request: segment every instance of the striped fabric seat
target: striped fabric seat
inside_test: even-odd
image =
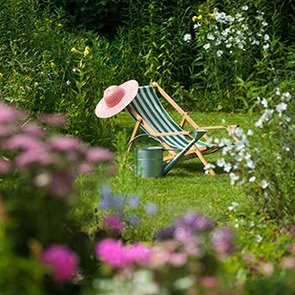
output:
[[[142,118],[145,121],[153,128],[155,132],[159,133],[176,132],[182,132],[183,130],[171,117],[163,107],[159,99],[152,86],[141,86],[134,100],[130,103],[129,107],[133,112],[129,111],[130,115],[136,120],[134,113],[139,114]],[[181,150],[188,145],[189,141],[184,135],[172,135],[168,136],[161,136],[162,140],[168,144],[172,148],[176,150]],[[216,147],[208,144],[202,141],[197,141],[196,146],[203,149],[202,154],[208,154],[216,151]],[[140,127],[145,133],[149,134],[142,124]]]

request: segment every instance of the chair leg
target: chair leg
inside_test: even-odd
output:
[[[200,159],[204,166],[208,165],[208,162],[203,155],[197,148],[195,151],[199,159]],[[214,170],[212,169],[214,168],[210,168],[209,170],[208,168],[209,173],[211,176],[215,176],[216,174]]]

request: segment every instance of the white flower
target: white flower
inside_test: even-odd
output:
[[[284,92],[281,97],[282,100],[290,101],[292,98],[291,94],[288,92]]]
[[[269,184],[266,180],[262,180],[261,183],[261,188],[264,189],[268,187],[269,185]]]
[[[191,36],[188,32],[187,34],[185,34],[183,38],[185,42],[190,42],[191,40]]]
[[[256,178],[257,177],[253,176],[249,178],[249,182],[254,182]]]
[[[66,86],[67,84],[69,86],[71,83],[68,79],[66,82]]]
[[[269,24],[265,21],[263,21],[262,24],[262,26],[267,26]]]
[[[258,244],[259,243],[262,241],[262,237],[259,233],[255,238],[255,240]]]
[[[287,104],[285,103],[281,103],[276,106],[276,111],[279,113],[287,109]]]
[[[216,166],[223,167],[224,166],[226,162],[225,162],[224,158],[220,158],[222,159],[218,159],[216,163],[218,165]]]
[[[205,44],[203,47],[206,51],[207,50],[211,47],[210,43]]]
[[[214,40],[215,38],[213,34],[209,33],[208,35],[207,33],[207,39],[210,40]]]
[[[193,28],[196,29],[201,26],[201,23],[198,23],[194,24]]]
[[[223,168],[226,173],[227,171],[227,173],[231,170],[232,166],[230,163],[225,163],[224,168]]]
[[[221,57],[223,53],[223,51],[222,50],[218,50],[216,54],[217,54],[217,57]]]
[[[210,163],[208,163],[204,168],[206,174],[207,174],[209,173],[209,169],[214,169],[215,167],[215,165]]]
[[[246,11],[250,8],[246,5],[244,6],[242,6],[241,9],[245,11]]]
[[[268,36],[270,35],[266,34],[264,36],[264,40],[267,41],[268,41],[270,37]]]
[[[262,98],[261,103],[264,108],[267,108],[268,107],[268,103],[266,99],[264,98]]]
[[[253,134],[253,132],[250,128],[247,132],[248,137],[249,136],[252,136]]]
[[[257,40],[253,40],[251,44],[254,45],[259,45],[261,43]]]
[[[263,45],[263,50],[267,50],[269,48],[269,44],[267,43]]]
[[[239,176],[231,172],[229,175],[229,176],[231,180],[231,185],[235,185],[234,184],[239,178]]]

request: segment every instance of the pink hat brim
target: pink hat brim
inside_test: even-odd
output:
[[[124,96],[123,97],[119,103],[112,107],[107,106],[104,99],[103,97],[96,106],[95,111],[96,116],[100,118],[108,118],[113,116],[117,114],[127,107],[130,103],[135,97],[138,91],[138,87],[139,85],[137,81],[135,80],[130,80],[118,86],[124,88],[125,92]]]

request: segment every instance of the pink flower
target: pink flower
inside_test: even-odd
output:
[[[147,263],[150,257],[150,249],[143,245],[138,243],[132,245],[128,248],[126,248],[126,258],[129,264],[130,263],[134,263],[143,264]]]
[[[7,160],[4,158],[0,156],[0,174],[4,174],[4,175],[9,173],[11,169],[11,165],[9,160]]]
[[[2,103],[0,103],[0,123],[4,123],[5,124],[14,122],[19,119],[21,119],[25,117],[25,113],[11,107],[6,104]]]
[[[75,150],[79,150],[82,148],[83,144],[78,139],[70,137],[66,137],[60,136],[61,137],[56,137],[49,140],[49,145],[54,149],[63,152],[70,152]]]
[[[114,157],[113,153],[106,149],[96,148],[94,148],[87,151],[86,156],[87,160],[91,162],[103,162],[112,160]]]
[[[67,117],[63,114],[48,114],[44,113],[39,116],[39,120],[44,123],[46,123],[53,126],[64,126],[67,122]]]
[[[66,246],[64,245],[54,244],[47,248],[41,257],[41,261],[46,265],[53,269],[53,278],[55,282],[60,283],[66,283],[71,281],[75,275],[78,269],[79,262],[79,258],[76,253],[75,253]]]
[[[97,257],[101,258],[105,262],[114,267],[120,268],[129,267],[134,263],[143,264],[149,260],[150,256],[150,250],[143,245],[139,244],[135,244],[129,247],[125,246],[118,241],[111,239],[105,239],[97,244],[95,249]]]
[[[114,231],[119,232],[123,230],[123,225],[120,218],[117,216],[108,216],[104,218],[103,222],[105,226],[110,228]]]
[[[19,135],[15,135],[15,136],[8,139],[5,145],[6,148],[10,149],[31,150],[35,150],[40,149],[43,147],[43,143],[34,137],[30,135],[26,134],[17,134]]]
[[[104,239],[103,241],[99,242],[96,246],[95,251],[97,256],[110,265],[114,267],[118,267],[121,268],[125,266],[126,265],[125,250],[124,246],[118,241],[111,239]]]
[[[54,161],[51,155],[45,150],[41,148],[42,149],[34,149],[22,152],[21,154],[16,157],[15,162],[18,168],[25,168],[29,166],[36,165],[45,166],[53,163]]]
[[[66,196],[71,193],[73,189],[74,175],[73,171],[69,169],[65,169],[58,171],[54,172],[51,176],[51,181],[49,185],[49,191],[51,195],[57,198],[61,198]]]

